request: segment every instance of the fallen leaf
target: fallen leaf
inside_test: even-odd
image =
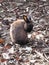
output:
[[[2,42],[3,44],[5,40],[1,38],[0,39],[0,45]]]
[[[8,61],[5,59],[0,59],[1,63],[2,62]]]
[[[3,48],[10,49],[12,47],[10,46],[12,45],[8,44]]]
[[[4,1],[2,0],[0,0],[0,3]]]

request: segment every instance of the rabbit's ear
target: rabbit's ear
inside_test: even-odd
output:
[[[25,15],[23,15],[23,19],[26,21],[27,20],[27,16]]]

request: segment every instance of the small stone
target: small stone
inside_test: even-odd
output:
[[[2,53],[3,58],[6,59],[10,59],[9,54],[10,53]]]
[[[26,47],[26,50],[29,52],[33,51],[32,50],[32,48],[30,47]]]
[[[13,46],[9,49],[8,50],[9,53],[14,53],[15,51],[14,52],[14,47]]]

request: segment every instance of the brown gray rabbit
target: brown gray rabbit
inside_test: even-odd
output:
[[[30,17],[29,19],[27,16],[23,15],[23,19],[18,19],[11,24],[10,31],[10,35],[12,42],[19,43],[17,44],[23,45],[27,43],[28,41],[27,32],[31,32],[31,31],[33,27],[33,25]]]

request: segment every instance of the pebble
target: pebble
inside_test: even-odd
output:
[[[27,52],[31,52],[32,50],[32,48],[30,47],[26,47]]]
[[[6,59],[10,59],[9,54],[10,53],[2,53],[3,58]]]
[[[9,50],[8,48],[8,52],[13,54],[15,51],[14,52],[14,47],[12,46]]]

